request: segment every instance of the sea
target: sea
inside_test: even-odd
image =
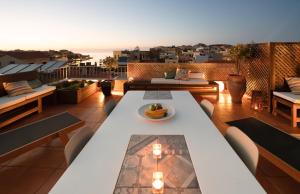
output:
[[[74,52],[79,53],[84,55],[88,55],[93,58],[87,61],[84,62],[92,62],[90,63],[95,64],[95,61],[98,65],[99,63],[99,61],[109,56],[112,57],[113,55],[113,50],[71,50]]]

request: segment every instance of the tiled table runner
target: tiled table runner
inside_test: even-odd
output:
[[[196,175],[194,169],[186,143],[185,139],[183,135],[132,135],[128,147],[116,185],[114,192],[114,194],[152,194],[152,173],[157,170],[162,171],[164,175],[164,194],[201,194]],[[152,153],[152,145],[158,142],[162,145],[162,155],[161,159],[154,159]]]
[[[172,96],[170,91],[145,91],[145,93],[143,99],[155,100],[156,99],[172,99]]]

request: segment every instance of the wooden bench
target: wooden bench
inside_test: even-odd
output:
[[[43,144],[51,142],[55,138],[59,137],[64,144],[68,143],[68,138],[67,134],[71,131],[76,129],[84,125],[84,121],[83,121],[72,115],[67,112],[65,112],[40,120],[18,128],[0,134],[0,162],[3,162],[32,149]]]
[[[297,123],[300,122],[300,118],[297,113],[300,108],[300,95],[296,95],[291,93],[292,92],[273,92],[273,97],[272,101],[273,105],[273,109],[272,114],[276,116],[278,114],[292,121],[291,122],[292,127],[297,127]],[[282,106],[282,105],[288,108],[288,110],[284,109]]]
[[[44,85],[40,87],[33,89],[34,92],[17,96],[12,97],[8,97],[3,87],[3,82],[12,82],[24,80],[33,80],[38,78],[37,72],[23,72],[25,73],[20,73],[5,75],[0,75],[0,128],[8,125],[22,118],[35,112],[42,113],[42,99],[47,96],[53,94],[55,90],[55,86],[50,86]]]

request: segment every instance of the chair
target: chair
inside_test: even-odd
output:
[[[110,114],[113,110],[117,104],[117,102],[115,100],[111,99],[110,99],[106,104],[104,108],[104,110],[107,116],[111,115]]]
[[[203,99],[200,103],[201,108],[205,111],[206,114],[211,118],[213,114],[214,110],[214,105],[209,101],[205,99]]]
[[[232,126],[227,129],[225,136],[226,140],[228,141],[231,146],[239,156],[241,159],[252,173],[254,175],[255,175],[259,157],[259,152],[257,147],[253,141],[244,133],[239,129],[236,127],[232,127]]]
[[[83,127],[72,136],[66,145],[64,151],[66,161],[69,166],[72,162],[77,156],[83,148],[93,135],[95,133],[88,127]]]

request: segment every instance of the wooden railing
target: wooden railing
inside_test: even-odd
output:
[[[57,81],[65,79],[73,79],[71,78],[85,79],[106,80],[110,80],[115,79],[120,80],[127,79],[127,67],[119,67],[115,69],[107,69],[99,67],[93,66],[87,66],[81,67],[73,66],[69,66],[67,67],[63,67],[52,71],[40,72],[40,78],[44,83],[48,83]]]

